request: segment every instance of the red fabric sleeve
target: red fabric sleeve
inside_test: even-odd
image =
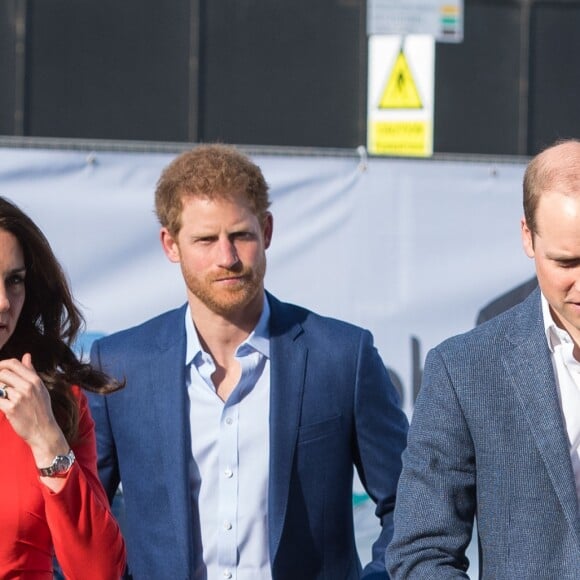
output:
[[[111,580],[120,578],[124,570],[126,558],[125,545],[118,525],[111,512],[105,492],[98,478],[96,440],[93,422],[86,397],[79,388],[73,387],[79,403],[79,431],[77,442],[73,447],[76,460],[67,476],[66,484],[60,492],[54,493],[43,485],[47,522],[50,529],[56,555],[63,572],[69,580]]]

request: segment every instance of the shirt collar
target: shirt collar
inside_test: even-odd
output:
[[[572,339],[567,331],[557,326],[553,318],[549,304],[542,292],[541,294],[541,301],[544,329],[549,349],[553,354],[555,347],[559,346],[559,345],[572,342]]]
[[[257,351],[268,358],[270,357],[270,332],[269,330],[270,308],[268,300],[264,295],[263,309],[255,328],[250,334],[238,347],[236,351],[236,356],[241,356],[247,353],[244,351],[249,347],[253,350]],[[185,362],[188,366],[198,354],[203,354],[203,350],[192,318],[190,306],[188,304],[185,314],[186,352]]]
[[[269,327],[270,317],[270,306],[267,298],[264,294],[263,309],[260,318],[254,330],[242,344],[238,349],[238,353],[241,346],[247,344],[257,351],[268,358],[270,357],[270,331]]]

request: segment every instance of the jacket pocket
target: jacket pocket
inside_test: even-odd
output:
[[[298,443],[300,444],[322,438],[339,431],[342,423],[342,416],[339,415],[326,420],[310,424],[300,426],[298,436]]]

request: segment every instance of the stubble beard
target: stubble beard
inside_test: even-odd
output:
[[[183,274],[189,292],[207,308],[216,314],[228,318],[238,314],[251,303],[258,293],[263,292],[263,284],[266,268],[266,263],[264,259],[255,269],[241,267],[239,270],[225,270],[218,276],[209,276],[201,280],[185,270]],[[230,288],[226,287],[218,288],[218,280],[229,275],[241,277],[241,282]]]

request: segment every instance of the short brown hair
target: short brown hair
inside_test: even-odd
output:
[[[155,206],[158,219],[162,226],[167,228],[172,236],[176,236],[181,227],[182,200],[184,196],[197,196],[210,199],[230,198],[241,193],[244,194],[256,216],[262,221],[270,205],[268,186],[259,167],[234,147],[221,144],[209,144],[198,146],[181,154],[170,163],[161,174],[155,193]]]
[[[565,194],[580,193],[580,141],[575,139],[567,139],[558,141],[534,157],[528,165],[524,174],[523,187],[523,202],[524,214],[527,226],[533,234],[537,233],[536,213],[540,195],[550,189],[557,187]]]

